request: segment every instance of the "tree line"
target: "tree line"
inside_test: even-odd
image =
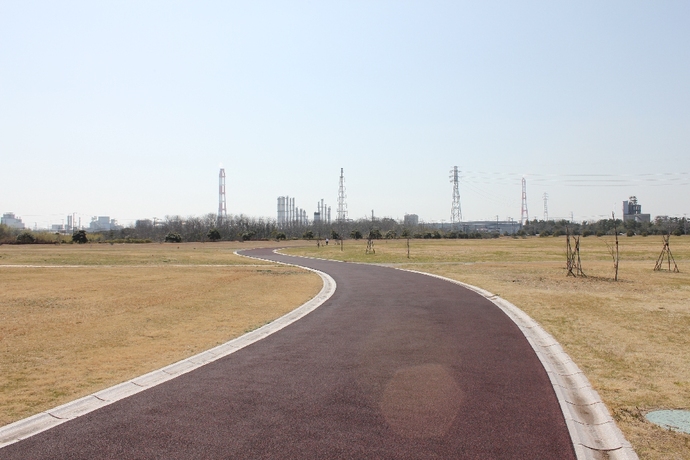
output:
[[[465,231],[448,225],[421,223],[413,227],[406,226],[401,222],[391,218],[348,220],[329,224],[320,222],[304,225],[278,225],[275,219],[249,216],[242,214],[232,215],[220,220],[214,213],[203,216],[168,216],[160,220],[145,219],[136,221],[133,225],[116,230],[88,233],[81,230],[70,236],[60,235],[45,231],[41,232],[15,229],[0,224],[0,243],[45,243],[68,242],[80,243],[91,242],[192,242],[306,239],[380,239],[384,238],[455,239],[495,238],[501,236],[495,229]],[[515,232],[505,232],[503,236],[560,236],[568,233],[585,237],[612,234],[615,227],[619,233],[629,235],[684,235],[688,229],[687,218],[659,216],[650,222],[638,222],[631,220],[605,219],[594,222],[575,223],[564,220],[535,220],[526,222],[522,227],[516,227]]]
[[[650,222],[641,222],[633,220],[607,219],[591,222],[574,223],[564,220],[550,221],[537,220],[529,221],[516,232],[519,236],[535,235],[544,236],[556,236],[565,235],[568,230],[572,235],[590,236],[601,236],[614,233],[614,227],[619,233],[629,236],[639,235],[643,236],[654,235],[665,235],[670,234],[678,236],[686,234],[688,230],[688,223],[687,218],[659,216]]]

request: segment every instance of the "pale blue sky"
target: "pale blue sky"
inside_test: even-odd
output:
[[[452,189],[447,173],[456,164],[463,173],[460,192],[465,220],[520,218],[521,177],[526,174],[530,217],[543,217],[542,193],[548,193],[551,218],[599,219],[621,210],[622,201],[635,194],[648,214],[690,214],[690,2],[581,1],[575,2],[371,2],[141,2],[41,2],[0,0],[0,212],[16,212],[29,226],[59,223],[71,212],[83,217],[105,214],[124,222],[170,214],[200,215],[217,210],[218,164],[226,168],[228,213],[275,217],[277,195],[290,195],[311,214],[322,197],[335,209],[340,168],[345,168],[350,218],[370,215],[398,217],[415,212],[425,221],[449,221]]]

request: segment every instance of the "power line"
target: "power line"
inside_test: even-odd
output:
[[[463,171],[463,183],[490,184],[512,184],[518,182],[523,176],[529,178],[532,184],[543,185],[560,185],[576,187],[593,186],[604,186],[608,187],[645,185],[650,186],[685,186],[690,185],[690,173],[684,172],[656,173],[622,174],[523,174],[508,172]]]

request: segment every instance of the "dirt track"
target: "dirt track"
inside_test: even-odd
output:
[[[484,298],[457,285],[434,278],[381,267],[277,256],[269,250],[251,250],[244,253],[304,265],[329,273],[339,286],[332,298],[308,316],[269,337],[216,362],[0,450],[0,459],[79,458],[381,458],[574,459],[574,450],[549,379],[526,339],[504,313]]]

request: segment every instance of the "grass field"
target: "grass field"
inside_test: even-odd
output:
[[[484,288],[512,302],[542,324],[560,343],[586,374],[609,408],[626,437],[643,459],[690,459],[690,436],[662,429],[646,421],[643,414],[654,409],[690,409],[690,237],[671,237],[671,249],[681,272],[675,273],[652,271],[662,247],[661,237],[620,237],[619,282],[613,282],[613,264],[605,241],[613,243],[613,237],[581,238],[581,258],[586,278],[567,277],[565,267],[565,237],[475,240],[410,240],[410,259],[407,258],[406,240],[381,240],[375,242],[376,254],[365,254],[366,241],[345,241],[343,252],[336,246],[286,249],[286,253],[362,262],[389,264],[441,275]]]
[[[261,262],[234,255],[235,250],[259,246],[270,246],[283,247],[286,243],[277,246],[274,242],[225,242],[221,243],[196,243],[162,244],[158,243],[142,244],[87,244],[81,245],[73,244],[51,245],[0,245],[0,265],[81,265],[86,266],[109,265],[221,265],[225,264],[238,265],[256,264]]]
[[[581,239],[582,262],[587,278],[565,277],[565,238],[544,238],[476,240],[412,240],[409,260],[405,240],[376,241],[376,254],[365,255],[366,242],[346,240],[343,253],[336,245],[317,248],[315,242],[205,243],[122,245],[0,246],[0,426],[150,371],[228,340],[280,316],[315,295],[322,285],[316,274],[235,256],[235,249],[256,246],[298,246],[284,252],[343,260],[388,264],[442,275],[485,288],[511,301],[541,323],[583,369],[612,412],[626,436],[643,459],[690,459],[690,436],[661,429],[645,421],[644,412],[661,408],[690,408],[690,237],[671,238],[671,246],[681,273],[652,271],[662,246],[660,237],[621,237],[619,282],[614,282],[612,264],[605,242],[612,237]]]
[[[316,295],[323,284],[318,275],[295,268],[261,262],[233,255],[235,249],[251,247],[249,243],[184,244],[21,246],[0,246],[0,397],[0,426],[140,375],[197,353],[250,331],[288,312]],[[266,246],[272,243],[261,242],[254,246]]]

